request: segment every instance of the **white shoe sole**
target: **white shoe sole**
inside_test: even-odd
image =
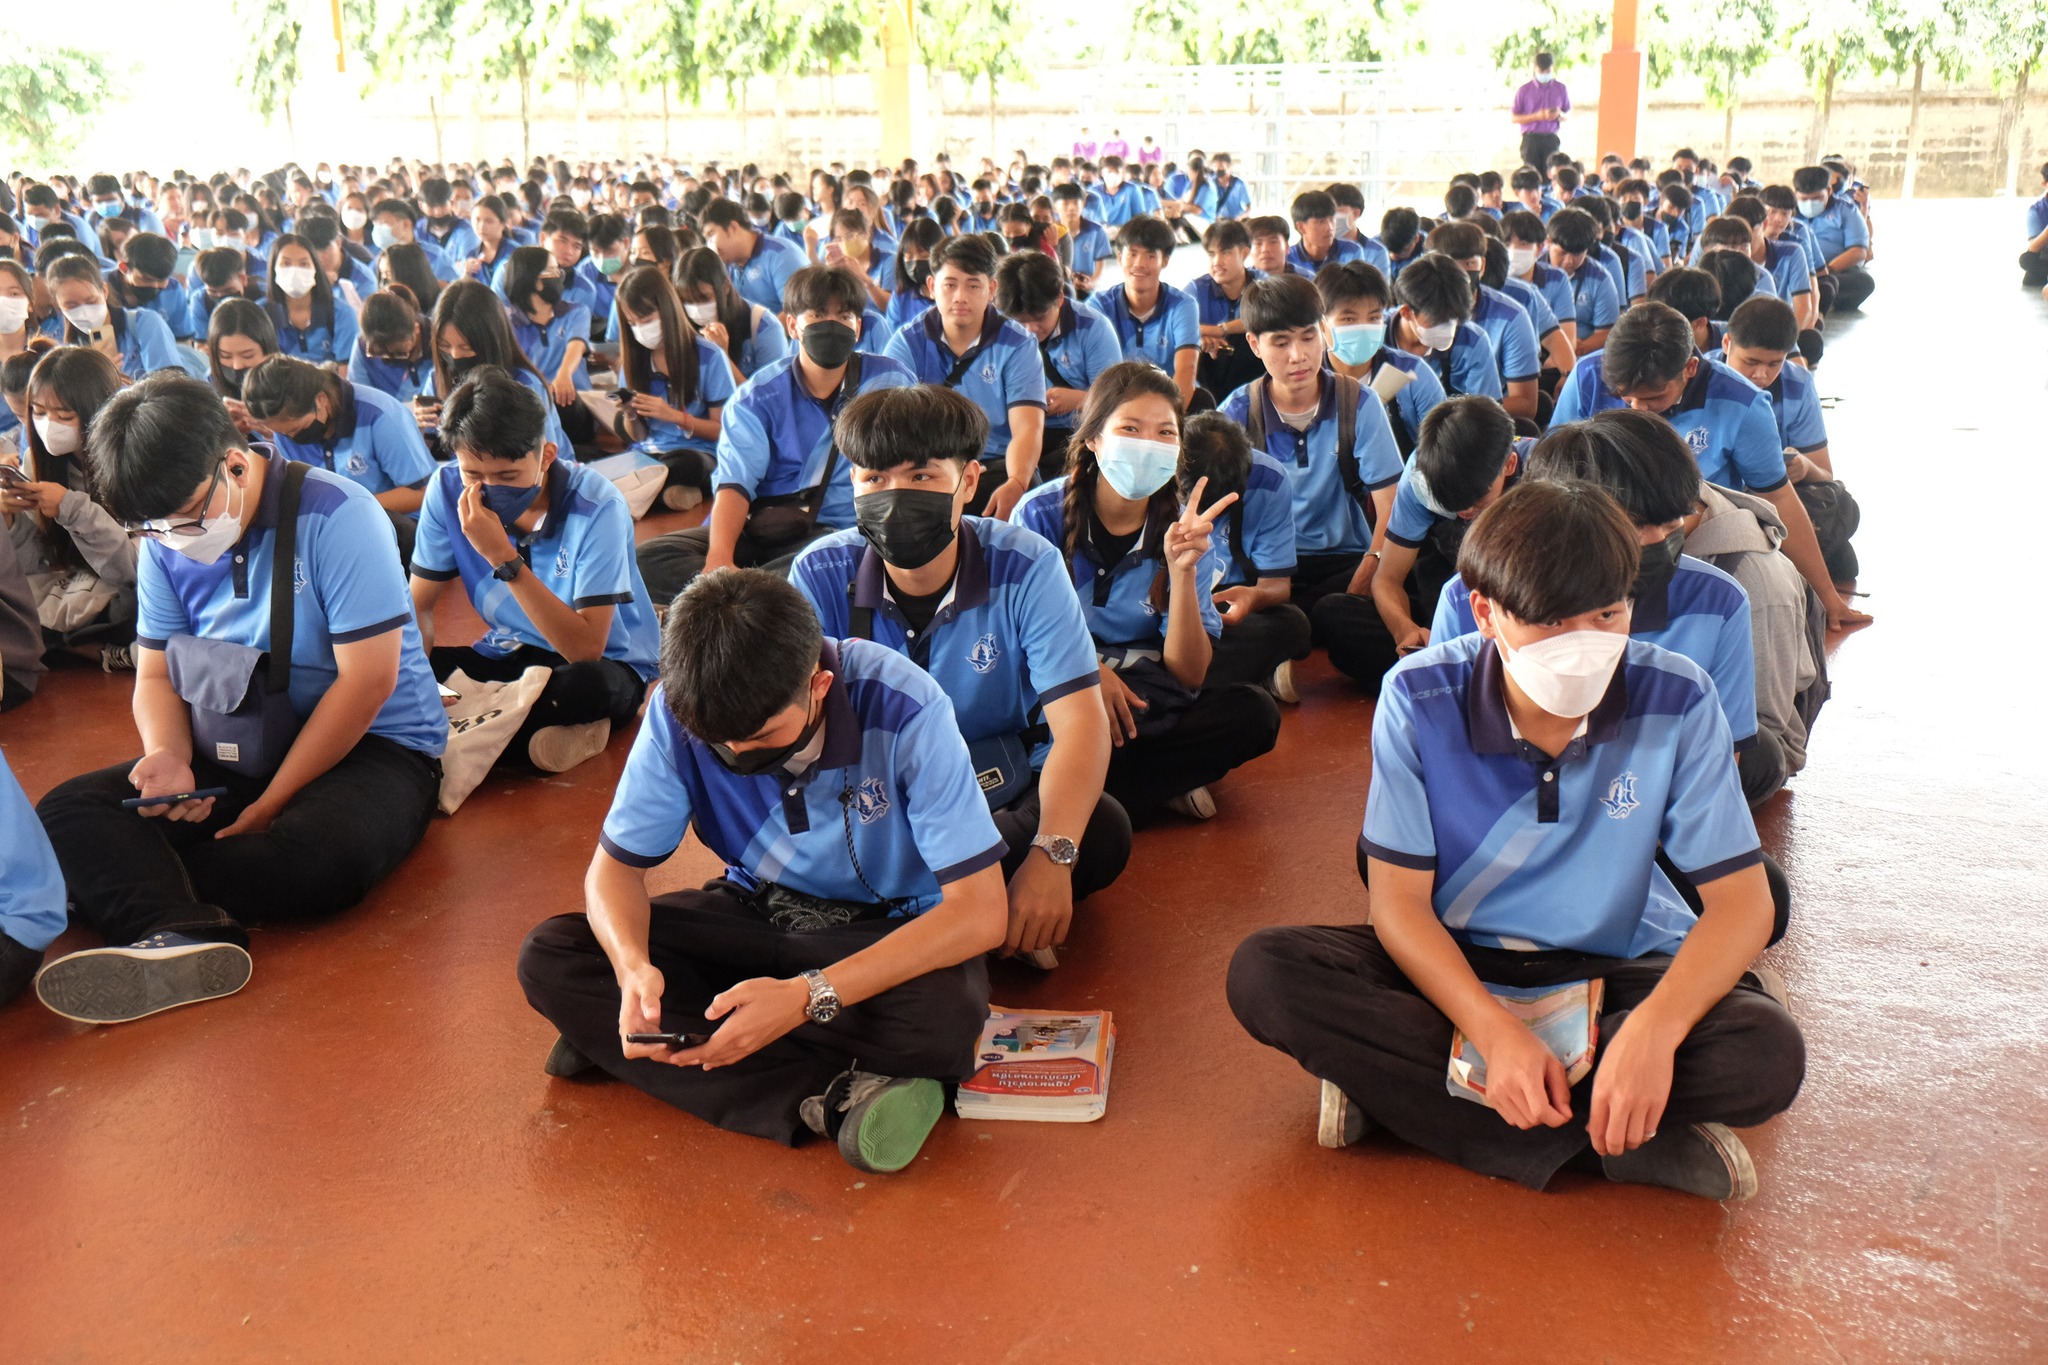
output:
[[[1049,947],[1037,950],[1022,951],[1017,954],[1017,959],[1041,971],[1050,971],[1059,967],[1059,959],[1054,949]]]
[[[529,738],[527,755],[530,762],[541,771],[555,773],[568,771],[603,751],[610,740],[611,723],[608,717],[584,724],[547,727],[537,731]]]
[[[662,505],[667,511],[686,512],[702,504],[704,500],[703,492],[693,486],[683,485],[664,489],[660,499]]]
[[[228,943],[197,943],[173,948],[139,950],[127,947],[91,949],[69,954],[43,967],[34,980],[38,999],[53,1012],[79,1023],[101,1024],[126,1022],[184,1005],[225,997],[241,990],[251,977],[252,961],[246,949]]]
[[[1321,1085],[1317,1141],[1320,1146],[1327,1149],[1341,1149],[1354,1144],[1362,1135],[1363,1124],[1357,1122],[1350,1100],[1338,1086],[1329,1080],[1322,1080]],[[1346,1131],[1355,1127],[1361,1130],[1355,1135]]]
[[[1267,690],[1280,703],[1290,705],[1298,705],[1300,700],[1293,676],[1293,661],[1284,659],[1276,668],[1268,681]]]

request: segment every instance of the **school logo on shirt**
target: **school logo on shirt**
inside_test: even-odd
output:
[[[996,663],[999,653],[993,632],[984,635],[971,647],[966,659],[978,674],[988,674]]]
[[[1696,427],[1686,433],[1685,438],[1689,447],[1696,456],[1706,453],[1710,443],[1710,433],[1706,427]]]
[[[306,573],[302,557],[295,556],[294,562],[293,589],[295,596],[303,592],[308,585],[308,577]]]
[[[983,382],[987,384],[994,384],[996,377],[996,371],[991,363],[985,363],[981,369],[980,376]]]
[[[855,795],[854,808],[862,824],[870,824],[885,815],[891,809],[881,780],[877,777],[867,777],[861,784]]]
[[[1608,816],[1613,819],[1625,819],[1641,806],[1635,795],[1636,776],[1631,770],[1615,778],[1602,801]]]
[[[358,478],[366,476],[369,471],[368,461],[359,453],[351,453],[345,468],[348,475]]]
[[[570,563],[566,545],[559,551],[555,564],[555,571],[558,577],[566,578],[570,572]]]

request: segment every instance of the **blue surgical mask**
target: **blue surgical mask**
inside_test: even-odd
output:
[[[1553,78],[1553,73],[1548,73],[1538,72],[1534,78],[1537,83],[1546,85],[1552,82]]]
[[[1175,444],[1118,436],[1104,436],[1097,452],[1098,464],[1102,475],[1117,493],[1128,500],[1141,501],[1147,499],[1174,477],[1180,448]]]
[[[398,244],[398,239],[394,230],[386,224],[381,223],[372,228],[372,241],[380,251],[387,250]]]
[[[94,207],[95,212],[103,219],[109,219],[120,214],[123,210],[123,205],[116,199],[115,201],[95,202]]]
[[[480,498],[486,508],[496,515],[508,530],[533,504],[541,492],[541,484],[523,487],[491,484],[480,485]]]
[[[1331,353],[1341,363],[1352,366],[1363,365],[1371,361],[1382,348],[1384,341],[1384,326],[1377,324],[1360,324],[1333,327]]]
[[[1797,210],[1802,217],[1813,218],[1820,216],[1826,209],[1826,200],[1811,200],[1800,197],[1797,201]]]

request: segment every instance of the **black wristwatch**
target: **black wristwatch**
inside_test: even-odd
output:
[[[517,579],[524,566],[523,560],[516,555],[511,559],[494,567],[492,574],[493,578],[503,582],[510,583]]]

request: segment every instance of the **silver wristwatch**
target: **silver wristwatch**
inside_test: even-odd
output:
[[[1038,835],[1031,842],[1031,847],[1041,849],[1055,865],[1071,868],[1078,861],[1078,846],[1072,840],[1062,836],[1050,835]]]
[[[808,985],[809,997],[805,1012],[810,1021],[821,1024],[831,1023],[841,1011],[842,1005],[835,989],[820,970],[805,970],[801,975]]]

